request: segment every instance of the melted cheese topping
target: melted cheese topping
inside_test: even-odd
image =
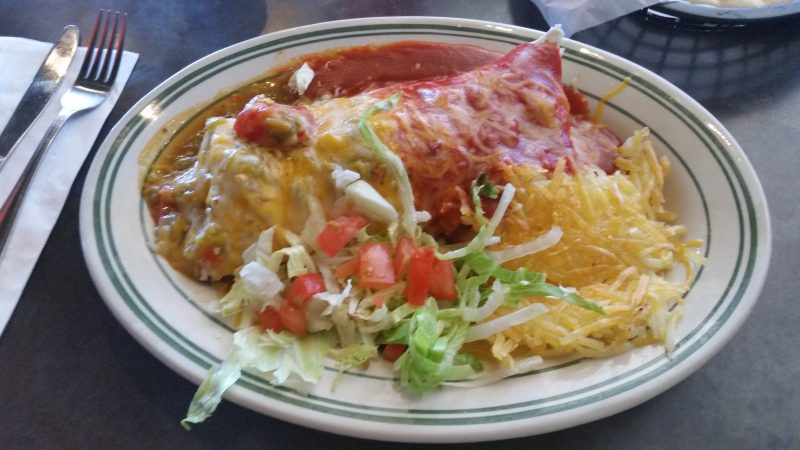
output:
[[[313,107],[317,125],[313,144],[289,149],[258,146],[241,139],[234,130],[235,118],[210,118],[195,163],[186,169],[172,172],[156,190],[175,193],[177,199],[172,212],[158,219],[156,238],[159,252],[181,270],[203,280],[217,280],[233,273],[242,263],[242,254],[266,227],[277,225],[300,234],[309,215],[307,196],[315,196],[325,211],[332,205],[334,192],[330,174],[334,164],[345,166],[357,172],[398,208],[397,195],[392,180],[387,176],[357,131],[359,114],[376,100],[363,97],[323,100]]]
[[[172,189],[180,193],[176,213],[159,222],[156,233],[160,253],[175,261],[181,261],[200,279],[219,279],[232,273],[242,263],[241,254],[257,237],[267,223],[288,226],[303,222],[291,212],[299,209],[292,205],[304,205],[301,189],[309,189],[324,198],[325,179],[321,174],[317,164],[306,148],[288,153],[267,152],[238,140],[233,129],[234,119],[215,118],[208,121],[205,135],[194,165],[176,175],[171,181]]]

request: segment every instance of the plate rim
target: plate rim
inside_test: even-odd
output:
[[[776,20],[786,20],[800,14],[800,0],[793,0],[789,3],[768,5],[763,7],[724,8],[703,4],[696,4],[683,0],[675,0],[651,6],[651,8],[687,17],[704,19],[719,23],[758,23]]]
[[[477,20],[429,17],[389,17],[381,18],[349,19],[309,25],[260,36],[236,44],[203,57],[179,71],[149,92],[125,114],[106,137],[94,158],[82,192],[80,222],[82,247],[93,279],[109,308],[128,331],[152,354],[168,366],[195,384],[199,381],[190,371],[159,348],[159,342],[151,343],[147,331],[124,320],[122,312],[116,310],[108,296],[116,295],[105,283],[104,267],[96,259],[97,250],[91,235],[93,217],[91,208],[101,160],[106,158],[112,145],[128,123],[160,93],[193,71],[224,56],[249,47],[314,30],[338,29],[356,25],[399,25],[409,23],[423,25],[438,25],[445,24],[465,27],[465,31],[487,28],[524,36],[542,35],[540,31],[509,25]],[[750,283],[743,288],[748,298],[753,297],[745,310],[737,309],[738,316],[729,318],[726,324],[733,321],[715,341],[717,345],[710,350],[693,352],[684,362],[682,371],[668,383],[644,383],[625,393],[615,396],[609,407],[591,412],[583,411],[578,418],[570,410],[548,416],[549,424],[540,425],[538,433],[576,425],[607,416],[639,404],[666,390],[692,373],[720,350],[737,331],[756,302],[767,272],[771,247],[771,230],[769,213],[760,183],[744,153],[732,137],[712,115],[696,102],[669,82],[632,62],[579,42],[567,40],[564,43],[589,49],[630,69],[643,74],[680,94],[678,99],[713,122],[730,142],[735,156],[741,159],[736,167],[749,177],[742,182],[750,189],[750,198],[763,206],[761,218],[766,236],[755,236],[764,239],[765,248],[753,256],[761,262],[751,276]],[[521,421],[504,422],[504,426],[493,425],[490,433],[483,429],[469,436],[463,436],[463,425],[439,425],[428,428],[440,436],[420,436],[417,428],[413,429],[414,436],[407,435],[411,430],[402,428],[393,433],[382,430],[365,432],[361,429],[347,429],[340,421],[332,420],[326,426],[316,423],[318,429],[367,438],[408,441],[409,437],[422,442],[483,440],[490,438],[505,438],[531,434],[529,430],[519,431]],[[243,389],[238,386],[225,396],[251,409],[263,412],[253,399],[249,399]],[[299,408],[293,415],[290,411],[271,412],[270,416],[301,424],[307,420],[306,408]],[[569,423],[564,424],[561,415],[570,415]],[[541,416],[532,418],[546,423]]]

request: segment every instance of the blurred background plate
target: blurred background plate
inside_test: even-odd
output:
[[[654,7],[650,9],[663,13],[673,15],[677,17],[697,21],[703,21],[711,23],[740,24],[787,19],[800,16],[800,0],[795,0],[788,3],[777,4],[755,8],[723,8],[709,5],[690,3],[686,1],[679,0]]]

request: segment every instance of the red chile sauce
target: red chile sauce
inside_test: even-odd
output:
[[[316,98],[327,94],[335,96],[351,96],[372,88],[380,87],[393,82],[431,79],[435,77],[454,75],[491,63],[500,58],[502,54],[473,46],[406,41],[384,45],[374,45],[352,48],[313,55],[304,59],[315,72],[315,76],[306,94],[309,98]]]
[[[325,95],[351,96],[370,88],[378,87],[395,82],[426,79],[457,74],[488,64],[500,58],[502,54],[474,46],[406,41],[382,45],[372,45],[332,50],[304,56],[280,67],[270,70],[268,76],[261,80],[239,87],[215,100],[195,113],[170,140],[153,166],[149,177],[160,178],[178,165],[188,164],[197,152],[203,135],[206,118],[221,116],[233,117],[240,112],[248,101],[257,95],[262,94],[280,103],[295,103],[299,97],[287,89],[287,82],[292,73],[306,61],[315,72],[315,76],[304,97],[310,101]],[[158,185],[157,180],[152,180],[145,185]]]
[[[268,77],[240,87],[220,97],[194,114],[171,139],[152,168],[151,175],[157,177],[172,168],[177,159],[191,159],[197,152],[207,118],[218,116],[234,116],[239,113],[248,101],[257,95],[262,94],[280,103],[295,103],[299,97],[287,89],[287,82],[292,73],[305,61],[315,71],[315,77],[304,96],[309,101],[324,96],[348,96],[396,82],[427,79],[458,74],[493,62],[504,55],[474,46],[410,41],[381,45],[373,45],[331,50],[305,56],[270,71]],[[564,86],[573,115],[583,115],[589,110],[585,98],[569,86]]]

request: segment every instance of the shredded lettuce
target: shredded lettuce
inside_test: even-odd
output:
[[[188,429],[190,423],[200,423],[211,415],[218,405],[225,391],[239,379],[243,370],[253,370],[272,377],[279,384],[284,383],[291,376],[296,376],[308,383],[317,383],[324,372],[324,359],[330,348],[330,341],[327,335],[319,333],[299,338],[288,332],[276,333],[270,330],[263,331],[258,327],[252,327],[233,333],[234,345],[224,361],[211,369],[196,393],[189,407],[186,418],[180,423]]]
[[[377,333],[392,329],[402,322],[402,321],[415,312],[416,307],[406,303],[404,303],[393,310],[384,317],[379,319],[377,323],[359,325],[360,332],[365,333]],[[404,288],[406,283],[401,283]]]
[[[418,308],[408,322],[407,339],[408,350],[395,362],[394,367],[400,377],[400,385],[420,394],[440,386],[457,367],[456,358],[464,340],[469,322],[462,320],[459,314],[449,320],[440,320],[438,307],[434,299],[429,299],[424,306]],[[396,337],[398,341],[404,339]]]
[[[265,374],[271,374],[275,381],[280,384],[286,381],[290,376],[295,375],[309,383],[316,383],[323,374],[325,356],[330,348],[330,341],[327,335],[320,333],[312,334],[301,338],[287,332],[276,333],[270,330],[261,331],[260,327],[251,327],[234,334],[235,349],[242,355],[243,369],[252,369]]]
[[[509,367],[502,367],[492,370],[486,370],[471,377],[464,377],[457,380],[453,379],[449,379],[444,384],[450,387],[472,388],[491,384],[512,376],[530,372],[538,368],[544,359],[539,356],[532,356],[530,357],[515,360],[514,364]]]
[[[313,299],[321,300],[325,302],[329,305],[322,311],[321,315],[331,315],[336,307],[342,304],[344,300],[349,297],[352,289],[352,280],[348,279],[345,287],[341,293],[324,292],[313,295]]]
[[[460,292],[472,293],[492,277],[508,285],[509,289],[505,304],[509,306],[516,306],[520,299],[529,297],[542,296],[564,300],[582,308],[594,311],[603,314],[603,308],[599,305],[583,298],[572,290],[555,286],[545,282],[546,275],[523,268],[512,270],[501,267],[499,262],[490,256],[484,251],[476,251],[467,256],[457,279],[457,287]],[[474,272],[475,276],[468,276]]]
[[[424,223],[430,221],[432,218],[431,214],[426,211],[416,211],[415,214],[415,221],[418,223]]]
[[[462,316],[464,319],[472,322],[479,322],[490,316],[498,308],[504,304],[510,288],[496,279],[492,285],[491,291],[483,305],[476,307],[465,307],[461,308]]]
[[[241,375],[241,365],[238,359],[235,355],[229,355],[229,357],[219,365],[212,367],[206,377],[200,385],[193,398],[188,410],[186,417],[181,421],[181,425],[189,431],[191,423],[200,423],[212,415],[220,402],[225,391],[237,381]]]
[[[259,263],[254,261],[243,266],[239,272],[239,277],[242,285],[250,292],[262,298],[271,298],[279,294],[284,288],[284,284],[274,272]]]
[[[498,251],[489,251],[488,253],[497,261],[501,263],[540,252],[557,244],[563,235],[563,232],[560,227],[554,226],[549,231],[538,237],[530,241],[513,246],[508,247]]]
[[[312,298],[305,304],[305,311],[307,331],[310,333],[321,331],[329,330],[333,328],[334,324],[330,317],[322,314],[329,306],[327,302]]]
[[[260,310],[276,302],[277,296],[284,288],[284,284],[276,274],[256,261],[252,261],[241,267],[235,281],[226,295],[217,302],[214,309],[224,317],[227,317],[241,313],[249,317],[243,317],[243,323],[248,323],[251,310]]]
[[[446,381],[472,379],[478,376],[478,374],[484,370],[483,364],[476,358],[472,355],[464,353],[458,353],[454,359],[454,365],[447,370],[445,377]]]
[[[458,258],[462,258],[473,252],[482,250],[489,245],[497,242],[494,238],[494,234],[512,199],[515,193],[515,189],[513,185],[509,183],[504,186],[503,191],[494,214],[488,223],[484,223],[474,238],[465,247],[447,252],[443,254],[437,254],[437,257],[442,260],[453,260]],[[476,214],[479,218],[483,217],[483,211],[479,201],[475,202]],[[473,181],[473,193],[479,188]]]
[[[262,265],[266,265],[269,257],[272,253],[273,249],[273,240],[276,229],[274,226],[262,232],[261,232],[257,240],[243,252],[243,259],[245,263],[256,261],[260,262]]]
[[[512,300],[518,300],[522,298],[537,296],[543,296],[555,299],[561,299],[580,307],[589,310],[599,313],[604,313],[602,306],[587,300],[575,293],[548,283],[532,283],[530,284],[522,282],[512,286],[509,296]]]
[[[286,228],[280,228],[281,233],[283,237],[286,241],[290,247],[293,246],[304,246],[303,241],[301,237],[290,230]]]
[[[328,292],[335,292],[339,291],[340,287],[335,275],[334,268],[333,270],[332,266],[329,261],[318,261],[317,267],[324,281],[325,287]]]
[[[363,338],[355,321],[350,316],[348,313],[348,304],[343,304],[334,309],[334,310],[330,317],[335,325],[335,330],[339,339],[340,346],[344,346],[363,343]]]
[[[316,238],[324,228],[328,224],[324,214],[324,210],[319,200],[316,196],[309,193],[307,196],[308,217],[301,232],[300,237],[302,243],[310,248],[317,248]]]
[[[215,306],[215,312],[218,310],[223,317],[228,317],[243,311],[245,307],[250,305],[258,301],[258,298],[253,293],[246,289],[242,283],[237,280],[232,286],[228,293],[224,297],[219,300]]]
[[[477,219],[480,226],[485,226],[486,220],[480,198],[482,196],[492,199],[496,199],[499,193],[497,187],[493,183],[489,182],[485,174],[481,174],[480,176],[471,182],[471,196],[474,206],[476,219]]]
[[[464,342],[471,342],[488,338],[491,336],[506,330],[514,326],[525,323],[546,312],[548,308],[542,304],[534,303],[522,308],[518,309],[510,313],[487,322],[472,326],[468,329]]]
[[[335,360],[340,371],[343,371],[362,366],[372,359],[376,357],[378,353],[376,345],[356,344],[352,344],[343,348],[333,349],[329,350],[329,356]]]
[[[472,183],[473,187],[477,187],[480,189],[476,192],[481,196],[483,196],[491,199],[495,199],[498,197],[499,193],[497,186],[490,182],[485,174],[481,174]]]
[[[293,278],[303,274],[312,273],[317,271],[313,260],[306,249],[303,245],[295,245],[290,247],[286,247],[276,251],[271,254],[268,261],[267,268],[277,273],[285,255],[288,259],[286,266],[287,270],[287,274],[289,278]]]
[[[378,112],[390,110],[397,105],[402,95],[398,93],[367,108],[361,116],[359,123],[360,134],[369,147],[378,158],[389,170],[396,182],[403,211],[400,217],[401,228],[410,236],[415,236],[417,225],[413,191],[408,175],[402,160],[387,147],[378,137],[368,119]]]
[[[401,344],[408,345],[408,341],[410,328],[410,321],[403,321],[400,325],[393,329],[386,331],[379,336],[379,342],[383,343],[392,344]]]

